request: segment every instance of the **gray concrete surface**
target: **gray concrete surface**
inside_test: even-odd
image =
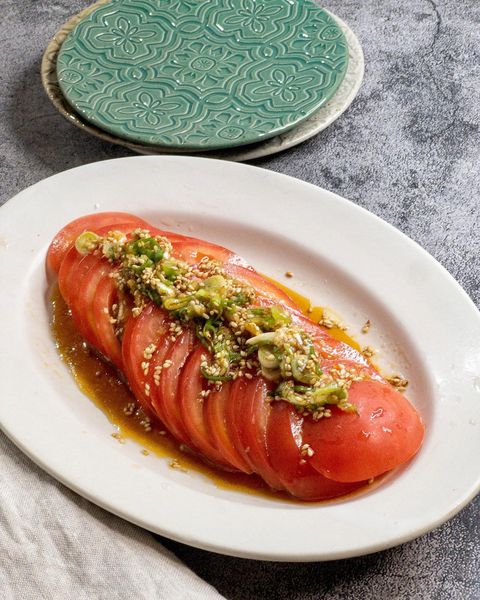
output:
[[[325,0],[325,6],[347,21],[362,39],[366,61],[366,78],[361,92],[349,111],[329,129],[305,144],[279,155],[258,161],[254,164],[303,179],[341,194],[387,220],[414,239],[446,267],[480,306],[480,219],[479,126],[480,116],[480,4],[479,0]],[[165,544],[230,600],[255,599],[431,599],[480,600],[480,501],[479,497],[448,523],[420,539],[388,551],[356,559],[319,564],[273,564],[222,557],[165,540]],[[59,24],[88,3],[82,0],[0,0],[3,27],[0,39],[0,201],[5,201],[26,186],[65,169],[98,160],[129,155],[127,151],[89,137],[64,122],[51,107],[42,90],[38,73],[42,50]]]

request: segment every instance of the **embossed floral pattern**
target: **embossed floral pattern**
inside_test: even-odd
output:
[[[206,87],[210,87],[219,84],[229,76],[235,74],[236,70],[243,60],[242,54],[233,52],[225,47],[206,44],[198,41],[194,41],[175,54],[171,61],[165,65],[159,68],[158,73],[159,78],[166,73],[174,76],[177,82],[201,84]]]
[[[69,56],[65,61],[63,67],[58,74],[59,78],[64,88],[69,90],[69,92],[73,97],[80,98],[84,95],[94,92],[103,88],[112,78],[111,74],[101,69],[90,61],[80,60]]]
[[[57,62],[59,73],[66,72],[59,85],[71,105],[86,119],[107,131],[130,141],[172,145],[192,149],[214,149],[255,142],[279,134],[298,124],[322,106],[338,88],[346,70],[347,50],[343,36],[334,20],[312,0],[161,0],[115,0],[95,9],[79,23],[62,45]],[[93,64],[100,71],[92,74],[89,93],[77,74],[69,69],[68,61],[72,58]],[[108,72],[111,79],[97,83],[95,78]],[[315,23],[315,30],[305,30]]]
[[[193,10],[197,7],[199,0],[160,0],[163,7],[167,7],[172,10],[179,14],[186,14]]]
[[[302,87],[307,85],[312,82],[313,78],[312,76],[295,77],[295,74],[287,74],[284,70],[277,69],[273,71],[271,79],[266,80],[266,85],[260,87],[256,90],[258,94],[271,94],[273,97],[278,96],[285,102],[291,102],[295,100]]]
[[[108,33],[101,33],[96,37],[103,42],[112,43],[114,46],[121,47],[126,54],[132,55],[136,52],[139,45],[145,40],[154,36],[155,32],[152,30],[145,28],[141,28],[137,26],[133,26],[125,17],[119,17]]]
[[[263,2],[258,2],[255,0],[242,0],[241,7],[237,14],[227,18],[225,22],[229,24],[239,25],[249,29],[255,33],[263,33],[265,29],[265,25],[268,20],[279,13],[282,9],[278,6],[268,6]]]
[[[156,126],[160,124],[163,116],[169,111],[174,110],[179,107],[179,103],[163,101],[164,93],[159,89],[156,100],[149,92],[143,92],[138,95],[138,99],[130,105],[118,109],[118,113],[134,117],[140,121],[152,126]]]

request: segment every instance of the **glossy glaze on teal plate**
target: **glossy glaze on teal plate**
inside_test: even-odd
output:
[[[203,150],[241,145],[260,141],[289,130],[318,110],[335,93],[343,78],[347,67],[348,49],[342,31],[332,18],[311,0],[114,0],[95,10],[75,27],[62,46],[57,61],[58,81],[67,101],[86,119],[104,130],[137,142]]]

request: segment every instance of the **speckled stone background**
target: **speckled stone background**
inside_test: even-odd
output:
[[[480,0],[325,0],[325,6],[347,21],[362,40],[366,62],[365,82],[357,99],[341,119],[314,139],[280,155],[255,161],[256,165],[291,175],[341,194],[377,214],[409,235],[443,264],[480,306],[480,157]],[[229,599],[349,600],[419,599],[480,600],[480,497],[447,524],[413,542],[388,551],[356,559],[319,564],[274,564],[222,557],[165,540],[166,545]],[[80,0],[1,0],[2,32],[0,39],[0,203],[44,177],[88,162],[129,155],[127,151],[86,136],[57,115],[42,92],[39,71],[42,50],[59,25],[88,4]]]

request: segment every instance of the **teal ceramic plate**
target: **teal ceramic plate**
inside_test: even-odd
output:
[[[345,75],[348,57],[348,47],[342,31],[333,18],[311,0],[114,0],[93,11],[75,27],[61,47],[57,62],[58,82],[66,99],[82,117],[104,130],[131,141],[186,149],[205,150],[237,146],[261,141],[289,130],[314,113],[332,97]]]

